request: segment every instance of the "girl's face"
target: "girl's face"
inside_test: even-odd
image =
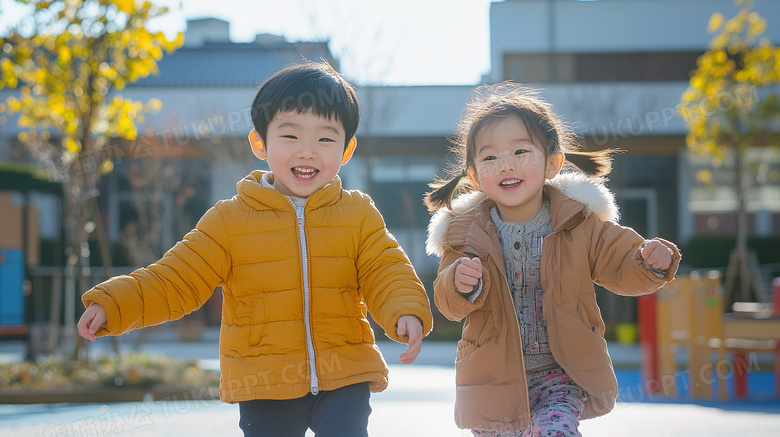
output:
[[[514,114],[487,124],[476,134],[474,155],[475,169],[469,167],[468,172],[471,179],[475,181],[486,195],[496,202],[503,220],[520,223],[533,219],[541,208],[543,197],[542,191],[545,179],[554,177],[560,169],[563,159],[562,154],[556,153],[546,158],[540,144],[535,143],[522,119]]]

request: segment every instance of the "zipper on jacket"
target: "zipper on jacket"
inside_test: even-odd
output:
[[[507,277],[504,273],[503,278],[512,308],[512,313],[516,328],[517,328],[517,338],[519,342],[520,358],[522,376],[527,385],[527,372],[525,364],[525,357],[524,344],[522,336],[522,331],[513,296],[511,290],[511,286]],[[530,391],[527,387],[526,395],[528,400],[526,412],[530,419]],[[503,254],[501,262],[503,263]]]
[[[548,309],[550,316],[550,318],[543,314],[548,323],[548,341],[550,345],[550,349],[556,362],[571,378],[571,374],[558,359],[555,355],[553,343],[557,341],[557,335],[553,335],[550,331],[550,325],[555,329],[555,311]],[[554,258],[556,245],[553,242],[553,235],[557,234],[560,231],[554,231],[543,239],[550,240],[549,258]],[[595,394],[588,392],[587,395],[601,400],[602,401],[608,403],[613,401],[604,394]],[[545,298],[550,293],[545,293],[545,297],[543,297],[543,308],[550,308],[550,305],[545,305],[545,300],[552,302],[552,296]],[[540,263],[545,264],[545,259],[543,256]]]
[[[524,345],[522,335],[522,328],[521,328],[514,301],[514,297],[511,292],[511,287],[508,280],[505,275],[504,279],[509,293],[509,298],[512,305],[513,314],[517,331],[520,347],[520,361],[522,368],[522,375],[527,387],[527,372],[525,364],[525,356]],[[530,393],[530,389],[526,388],[526,396],[528,400],[527,405],[526,412],[529,418],[531,417],[530,404],[531,404]]]
[[[512,307],[515,323],[517,330],[518,337],[520,344],[521,359],[522,369],[524,377],[526,377],[525,358],[524,344],[522,336],[522,330],[514,301],[514,297],[511,292],[511,286],[508,280],[505,276],[504,278],[505,282],[508,290],[509,290],[509,297]]]
[[[297,205],[290,199],[295,209],[296,213],[302,264],[302,275],[304,295],[304,318],[307,348],[308,358],[310,373],[310,390],[313,395],[317,395],[319,391],[318,384],[318,378],[316,370],[316,361],[311,328],[311,311],[308,256],[308,251],[305,230],[305,226],[304,207]]]

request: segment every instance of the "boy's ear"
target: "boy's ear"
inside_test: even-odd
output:
[[[344,152],[342,159],[342,165],[345,165],[351,158],[354,153],[355,149],[357,145],[357,141],[355,137],[353,137],[349,142]]]
[[[563,154],[559,152],[552,155],[548,158],[547,163],[547,167],[545,171],[545,178],[550,179],[554,178],[560,171],[565,158]]]
[[[248,138],[253,154],[258,158],[262,160],[266,159],[267,155],[267,151],[265,150],[265,146],[263,141],[261,137],[258,132],[254,129],[252,129],[249,134]]]

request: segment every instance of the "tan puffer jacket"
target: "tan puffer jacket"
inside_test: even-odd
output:
[[[182,317],[200,307],[218,285],[223,287],[223,305],[220,337],[221,399],[230,403],[254,399],[290,399],[321,390],[331,390],[355,383],[369,381],[372,392],[386,389],[388,372],[367,319],[367,310],[393,340],[405,341],[396,335],[395,325],[401,315],[415,315],[422,321],[425,335],[433,328],[429,300],[407,256],[386,229],[382,217],[366,194],[342,189],[339,177],[307,198],[305,208],[297,209],[286,196],[261,184],[262,171],[255,171],[237,184],[238,196],[218,203],[203,216],[195,228],[153,265],[106,281],[82,295],[85,306],[94,301],[105,308],[108,318],[107,328],[99,330],[97,335],[115,335]]]
[[[611,193],[602,185],[579,174],[559,174],[544,187],[544,194],[550,201],[553,232],[542,241],[541,282],[544,292],[542,306],[548,329],[550,347],[556,361],[588,394],[582,419],[604,415],[614,407],[618,387],[604,337],[605,328],[596,299],[593,282],[621,295],[639,295],[653,292],[674,277],[681,259],[675,244],[657,238],[673,252],[672,264],[661,278],[645,267],[640,252],[644,239],[631,229],[616,224],[617,210]],[[458,321],[465,319],[456,359],[456,385],[455,422],[461,428],[496,430],[522,430],[530,425],[530,413],[519,326],[507,279],[498,236],[488,212],[495,203],[478,191],[457,198],[452,209],[438,210],[430,222],[427,251],[442,258],[434,289],[436,306],[448,319]],[[456,262],[461,256],[480,257],[483,267],[482,290],[473,303],[458,292],[454,284]]]

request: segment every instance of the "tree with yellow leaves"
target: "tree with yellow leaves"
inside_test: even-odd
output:
[[[82,267],[88,267],[88,239],[94,219],[99,225],[96,209],[97,185],[102,174],[111,170],[118,148],[109,144],[114,139],[134,140],[138,135],[137,124],[143,121],[143,113],[161,108],[159,100],[153,99],[147,102],[132,101],[118,94],[127,84],[157,72],[157,63],[165,52],[171,52],[182,44],[182,34],[170,41],[162,32],[152,33],[145,27],[148,21],[167,12],[166,8],[156,6],[147,1],[121,0],[16,0],[30,9],[30,14],[13,28],[5,38],[0,39],[0,88],[11,88],[19,92],[0,104],[0,111],[18,115],[19,139],[44,165],[52,179],[62,182],[65,204],[66,266],[66,299],[75,297],[76,275],[80,278],[77,285],[83,292],[89,285]],[[66,323],[75,314],[66,314]]]
[[[736,182],[737,210],[737,243],[730,259],[726,275],[726,304],[739,293],[740,299],[745,300],[760,296],[760,278],[757,272],[757,260],[747,249],[748,222],[746,201],[755,176],[746,161],[746,151],[751,148],[779,146],[780,105],[778,101],[777,86],[780,82],[780,50],[762,37],[767,23],[752,8],[750,0],[736,0],[740,8],[737,15],[727,20],[719,13],[712,14],[707,30],[714,35],[707,51],[697,60],[697,67],[692,74],[689,87],[682,95],[679,108],[688,130],[686,141],[690,153],[711,157],[716,166],[728,162],[733,165]],[[737,291],[736,277],[740,283]]]

